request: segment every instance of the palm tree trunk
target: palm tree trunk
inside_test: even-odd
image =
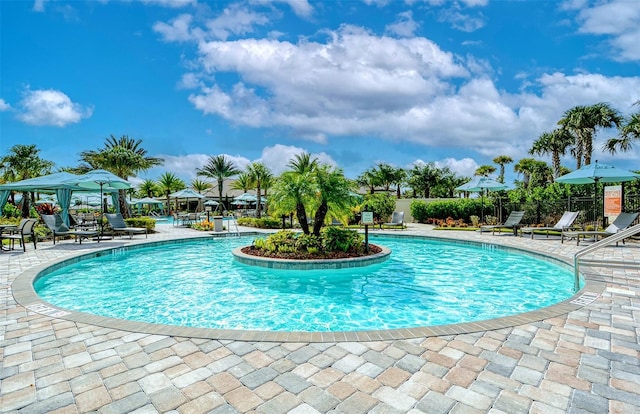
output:
[[[324,223],[324,221],[328,212],[328,207],[327,203],[324,199],[315,214],[313,228],[313,235],[320,237],[320,232]]]
[[[222,200],[223,185],[223,181],[222,180],[218,180],[219,199],[219,204],[224,211],[225,207]]]
[[[256,204],[257,202],[256,209],[256,216],[257,218],[261,218],[261,192],[260,181],[258,181],[257,184],[257,190],[256,188],[257,194],[257,199]]]
[[[300,203],[297,203],[296,208],[296,215],[298,219],[298,221],[304,234],[309,234],[309,228],[305,209],[304,204]]]

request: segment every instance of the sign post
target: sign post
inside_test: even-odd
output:
[[[368,236],[368,226],[374,224],[373,217],[373,212],[362,212],[362,224],[364,224],[365,228],[365,252],[369,253]]]

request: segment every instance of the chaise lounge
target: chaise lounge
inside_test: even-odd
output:
[[[133,227],[129,227],[124,220],[121,214],[117,213],[112,214],[108,213],[105,215],[114,233],[128,234],[131,239],[134,234],[145,234],[145,239],[148,233],[146,228]]]
[[[570,230],[574,227],[574,223],[578,216],[580,212],[574,212],[566,211],[560,219],[554,226],[548,227],[526,227],[520,229],[521,233],[530,233],[533,240],[535,232],[544,232],[547,238],[549,237],[549,232],[552,231],[561,233]]]
[[[41,216],[45,224],[53,234],[53,244],[56,245],[56,237],[67,236],[74,236],[75,240],[81,244],[83,239],[87,239],[98,236],[98,231],[90,230],[72,230],[66,225],[59,214],[49,215],[42,214]],[[99,236],[97,240],[99,241]]]
[[[593,237],[597,242],[598,238],[605,237],[612,235],[626,229],[635,221],[639,214],[640,213],[620,213],[612,223],[603,231],[580,231],[562,232],[561,241],[563,243],[565,238],[576,238],[576,245],[579,245],[580,239],[582,237]]]
[[[523,211],[512,211],[505,222],[503,224],[495,225],[484,225],[480,227],[480,232],[487,231],[491,230],[493,235],[495,235],[495,231],[498,230],[504,229],[504,228],[513,230],[513,234],[516,235],[521,222],[524,216],[525,212]]]

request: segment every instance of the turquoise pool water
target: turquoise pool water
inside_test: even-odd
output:
[[[63,267],[38,279],[34,284],[38,295],[50,303],[63,308],[116,318],[183,326],[232,329],[250,329],[274,331],[345,331],[401,328],[467,322],[526,312],[559,302],[573,295],[573,274],[568,268],[524,254],[517,254],[488,245],[484,248],[450,242],[422,239],[372,238],[371,242],[385,245],[392,250],[391,258],[384,263],[367,267],[325,271],[287,271],[245,266],[234,261],[231,251],[235,247],[250,244],[254,237],[212,239],[119,251]]]

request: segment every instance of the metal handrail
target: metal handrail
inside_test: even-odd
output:
[[[599,248],[607,246],[611,244],[616,243],[640,233],[640,224],[639,224],[609,236],[597,242],[592,245],[581,250],[574,255],[574,274],[575,272],[574,288],[577,292],[579,289],[579,266],[580,258],[587,254],[599,249]],[[616,267],[620,267],[621,262],[615,262]],[[599,261],[589,261],[595,264]],[[603,261],[602,264],[606,264]]]

